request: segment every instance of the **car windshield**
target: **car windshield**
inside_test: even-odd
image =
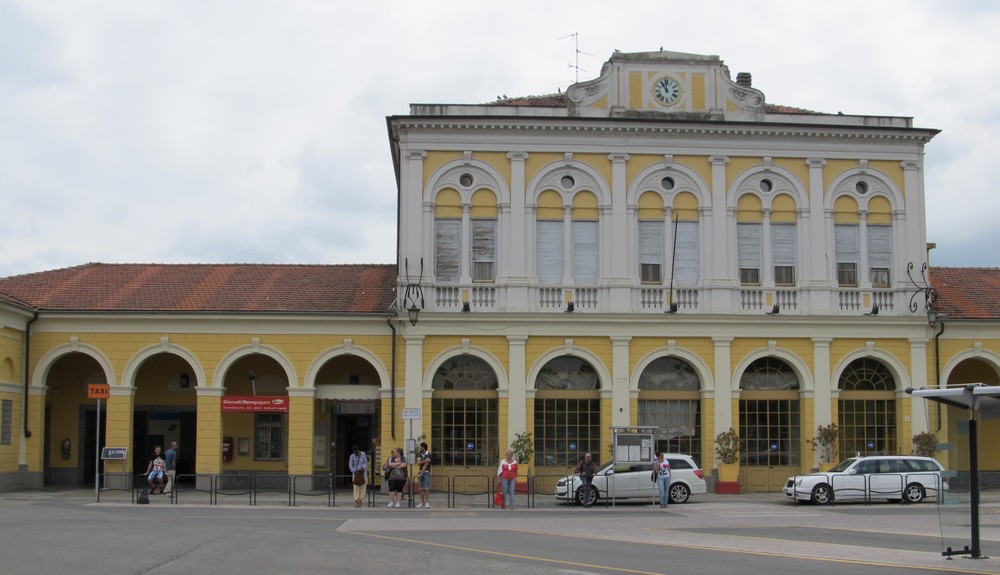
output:
[[[829,471],[834,472],[844,472],[852,465],[858,460],[855,458],[850,458],[840,462]]]

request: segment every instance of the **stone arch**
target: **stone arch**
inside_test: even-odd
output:
[[[456,346],[443,350],[428,363],[428,367],[424,374],[421,389],[426,393],[431,392],[434,377],[441,365],[450,358],[459,355],[470,355],[482,360],[488,364],[497,376],[497,391],[505,391],[509,389],[509,380],[501,362],[485,349],[473,346]]]
[[[296,372],[290,361],[275,348],[257,343],[237,347],[231,351],[219,362],[210,385],[218,388],[216,381],[223,381],[228,371],[235,362],[243,357],[255,354],[263,355],[272,359],[284,370],[289,383],[290,388],[299,387]]]
[[[842,173],[835,177],[826,192],[824,210],[833,212],[836,199],[844,195],[849,195],[858,201],[859,209],[867,211],[867,204],[870,198],[878,196],[887,197],[894,210],[902,210],[905,204],[904,198],[901,192],[891,179],[881,171],[868,168],[853,168]],[[870,184],[874,183],[866,194],[862,195],[857,193],[855,186],[862,180]]]
[[[684,361],[690,365],[698,375],[701,386],[700,391],[703,392],[715,389],[715,382],[710,368],[699,355],[683,348],[664,349],[658,350],[649,353],[638,361],[629,379],[629,392],[638,392],[638,386],[639,378],[645,369],[654,361],[662,357],[674,357]]]
[[[798,379],[800,386],[798,391],[815,390],[815,382],[809,369],[808,364],[797,355],[787,350],[777,347],[769,347],[756,350],[749,353],[736,365],[732,373],[732,389],[735,394],[741,391],[739,385],[740,379],[748,366],[757,360],[767,357],[772,357],[782,360],[790,366]]]
[[[303,388],[308,389],[315,389],[315,380],[322,367],[330,361],[340,356],[351,355],[362,358],[372,366],[378,375],[380,383],[379,388],[384,391],[389,391],[391,386],[390,375],[388,370],[377,355],[367,349],[348,344],[344,344],[329,349],[319,354],[309,365],[304,377]]]
[[[808,194],[805,188],[795,175],[785,169],[775,166],[767,166],[760,164],[746,169],[735,177],[732,184],[727,192],[727,205],[733,206],[740,195],[747,193],[753,193],[760,197],[764,208],[770,209],[771,199],[781,194],[791,195],[799,209],[808,206]],[[760,188],[765,179],[771,181],[772,187],[766,191]]]
[[[30,386],[34,388],[44,388],[49,371],[54,363],[63,356],[73,353],[81,353],[90,357],[98,363],[105,374],[106,382],[111,386],[118,385],[111,363],[105,355],[97,348],[88,344],[80,343],[74,336],[69,343],[60,345],[50,350],[40,358],[33,373]]]
[[[550,360],[563,356],[571,356],[587,361],[597,374],[599,387],[597,391],[611,390],[611,373],[596,355],[588,350],[573,346],[568,346],[563,348],[553,349],[539,356],[532,365],[528,372],[526,383],[528,390],[533,393],[536,389],[535,383],[540,371]]]
[[[176,344],[170,343],[165,337],[160,343],[148,346],[139,351],[128,361],[123,372],[122,385],[134,386],[134,381],[137,374],[144,361],[153,356],[163,353],[175,355],[185,360],[194,371],[195,381],[202,386],[208,386],[205,370],[197,356],[185,348]]]
[[[639,172],[633,180],[628,189],[626,199],[627,206],[636,206],[639,196],[646,192],[658,193],[663,199],[665,205],[671,205],[670,199],[677,194],[686,191],[691,193],[697,198],[699,207],[707,207],[711,205],[711,195],[708,186],[698,173],[686,166],[677,164],[655,164]],[[662,189],[661,182],[664,177],[672,177],[675,181],[675,187],[670,191]]]
[[[909,386],[910,378],[903,363],[890,353],[873,347],[872,349],[856,350],[845,355],[834,367],[831,374],[831,389],[839,389],[839,382],[846,368],[854,361],[858,359],[869,358],[880,361],[891,372],[896,384],[895,391],[901,391]]]
[[[980,361],[991,367],[997,374],[1000,378],[1000,355],[992,351],[983,349],[977,348],[962,351],[949,358],[941,368],[941,382],[947,382],[951,376],[953,371],[964,361],[975,359]]]
[[[461,196],[463,203],[470,203],[474,192],[483,188],[489,189],[496,194],[498,203],[510,203],[510,192],[505,180],[501,174],[489,164],[480,160],[472,159],[467,160],[463,159],[448,162],[442,166],[431,175],[424,190],[424,202],[433,202],[438,191],[447,188],[455,189]],[[462,175],[467,173],[473,177],[471,185],[463,185],[461,180]]]
[[[526,188],[527,199],[529,204],[534,204],[537,200],[538,195],[545,190],[553,190],[558,192],[562,195],[564,205],[571,205],[572,196],[578,191],[585,190],[593,192],[598,198],[599,206],[609,206],[611,202],[611,195],[609,186],[597,170],[587,164],[577,161],[554,162],[541,168],[529,182]],[[562,177],[567,175],[573,176],[575,181],[574,185],[568,189],[563,187],[560,181]]]

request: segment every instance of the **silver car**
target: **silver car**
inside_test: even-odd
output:
[[[574,498],[577,504],[590,505],[602,498],[611,498],[615,500],[644,498],[652,501],[658,497],[658,484],[651,479],[653,461],[644,464],[610,463],[603,464],[593,478],[590,491],[584,489],[579,476],[573,475],[560,478],[555,489],[555,498],[567,501]],[[706,485],[703,472],[689,455],[681,454],[665,454],[671,467],[670,499],[672,503],[685,503],[692,494],[706,494]]]
[[[857,500],[870,501],[877,498],[883,498],[893,502],[919,503],[926,497],[936,497],[943,491],[948,491],[947,478],[943,476],[944,467],[932,457],[901,456],[862,456],[845,459],[829,471],[789,477],[783,490],[786,496],[796,501],[805,501],[817,504],[829,504],[837,500]]]

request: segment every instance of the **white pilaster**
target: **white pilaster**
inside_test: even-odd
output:
[[[527,397],[526,388],[526,353],[525,348],[527,336],[521,335],[507,336],[509,352],[508,378],[508,432],[507,441],[508,445],[516,440],[516,435],[527,431],[526,402]]]
[[[612,378],[613,382],[612,397],[612,414],[611,421],[613,426],[623,426],[632,425],[630,417],[629,390],[629,343],[632,336],[612,336]]]

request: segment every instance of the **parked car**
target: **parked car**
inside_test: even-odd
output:
[[[789,477],[783,490],[785,495],[795,501],[806,501],[818,504],[829,504],[835,501],[885,499],[894,502],[918,503],[927,497],[936,497],[943,491],[948,491],[947,478],[942,476],[943,466],[933,458],[913,456],[862,456],[845,459],[829,471]]]
[[[656,483],[651,481],[652,461],[642,464],[610,463],[602,464],[593,478],[590,491],[585,490],[579,477],[574,475],[560,478],[555,489],[556,499],[568,501],[572,498],[579,504],[592,504],[603,498],[612,497],[616,500],[626,499],[645,498],[651,501],[658,497],[658,488]],[[691,494],[703,494],[707,491],[703,472],[689,455],[681,454],[666,454],[671,466],[672,474],[670,489],[670,498],[672,503],[685,503]]]

